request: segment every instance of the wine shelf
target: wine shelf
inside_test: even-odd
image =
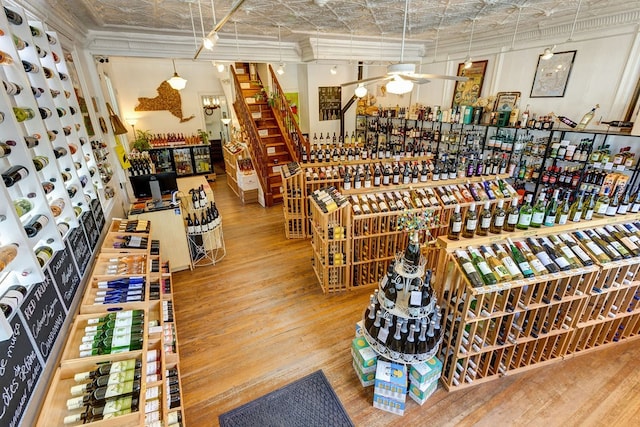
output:
[[[445,337],[440,355],[443,360],[443,383],[448,390],[455,390],[554,362],[620,341],[633,339],[640,335],[640,256],[602,264],[590,255],[594,265],[489,286],[473,287],[451,252],[469,245],[476,247],[504,241],[508,237],[514,240],[564,233],[606,225],[626,223],[640,219],[638,214],[627,214],[562,225],[455,241],[439,237],[438,244],[441,249],[438,280],[436,288],[445,308]]]

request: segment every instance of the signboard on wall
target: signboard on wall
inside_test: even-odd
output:
[[[339,120],[341,115],[341,86],[335,86],[331,87],[318,87],[319,95],[319,121],[334,120]]]

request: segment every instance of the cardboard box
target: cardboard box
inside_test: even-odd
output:
[[[388,397],[376,394],[374,394],[373,401],[373,406],[376,408],[399,415],[403,415],[406,407],[406,403],[397,401]]]
[[[418,385],[426,383],[430,383],[434,379],[436,379],[440,377],[442,370],[442,363],[437,357],[433,357],[433,358],[421,363],[412,364],[410,370],[410,375],[411,381],[415,381]]]
[[[373,374],[374,379],[375,375],[377,364],[371,365],[373,366],[364,367],[360,365],[360,362],[358,358],[355,353],[354,349],[352,347],[351,352],[352,357],[354,364],[356,364],[357,365],[360,372],[369,374],[369,373]]]
[[[415,383],[411,383],[409,391],[409,396],[420,405],[423,405],[426,400],[437,390],[438,383],[437,379],[428,384],[428,387],[424,390],[420,390]]]
[[[358,365],[356,361],[352,360],[352,365],[357,375],[360,382],[363,387],[366,387],[374,385],[375,381],[375,372],[364,373],[360,370]]]
[[[378,355],[369,345],[364,337],[356,337],[352,342],[352,348],[354,352],[360,366],[364,368],[376,365]]]
[[[355,337],[359,337],[363,336],[362,328],[364,327],[362,319],[355,324]]]
[[[401,402],[405,402],[407,390],[408,385],[407,368],[405,365],[379,360],[376,369],[375,386],[374,393],[391,398]]]

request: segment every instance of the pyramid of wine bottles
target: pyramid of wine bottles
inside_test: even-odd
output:
[[[414,363],[428,360],[435,354],[442,339],[441,322],[441,312],[431,285],[432,271],[425,269],[426,260],[421,255],[418,239],[414,233],[409,240],[409,244],[404,252],[397,255],[395,260],[390,262],[386,275],[380,280],[379,287],[372,296],[364,315],[363,332],[372,348],[383,357],[392,361],[403,363]]]

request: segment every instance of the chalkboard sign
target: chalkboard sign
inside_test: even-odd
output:
[[[96,224],[97,230],[101,231],[105,223],[105,219],[104,215],[99,199],[96,198],[91,201],[90,206],[93,213]]]
[[[99,239],[100,235],[100,231],[96,228],[96,224],[92,214],[89,212],[85,212],[80,216],[80,221],[83,227],[87,237],[91,249],[95,248]]]
[[[24,413],[43,370],[43,367],[28,336],[26,328],[18,315],[14,315],[10,323],[14,335],[8,340],[0,342],[0,388],[2,395],[0,402],[0,425],[10,427],[18,426]]]
[[[83,227],[77,227],[69,232],[68,240],[69,246],[74,256],[80,275],[83,276],[88,264],[91,259],[92,252]],[[90,216],[89,212],[84,214]]]
[[[60,333],[66,317],[65,310],[52,281],[48,270],[45,270],[45,280],[38,284],[34,285],[22,304],[21,311],[30,332],[36,343],[36,349],[40,354],[45,363],[50,355],[53,347]]]
[[[76,267],[71,251],[70,251],[66,245],[65,248],[55,253],[51,262],[50,263],[50,269],[54,280],[59,290],[60,294],[67,309],[71,307],[75,294],[81,282],[81,277]]]

